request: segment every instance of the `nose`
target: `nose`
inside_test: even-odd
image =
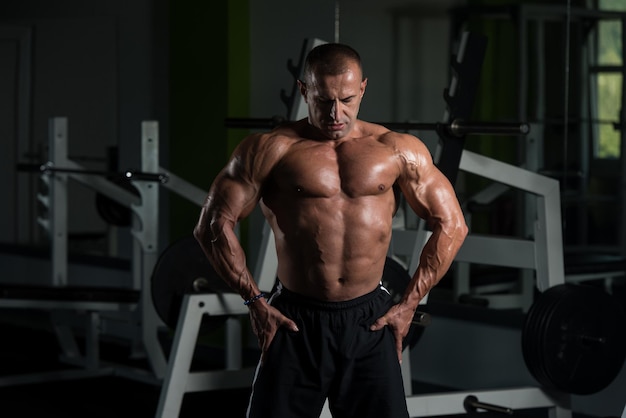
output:
[[[337,100],[334,100],[331,106],[330,111],[330,117],[331,117],[333,121],[335,121],[337,120],[338,112],[338,105]]]

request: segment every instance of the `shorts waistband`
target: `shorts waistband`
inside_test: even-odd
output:
[[[381,285],[377,286],[374,290],[368,293],[350,300],[334,302],[330,301],[323,301],[293,292],[285,288],[279,280],[278,285],[274,296],[284,298],[290,302],[306,306],[310,308],[322,310],[341,310],[351,308],[353,308],[371,301],[383,291],[385,290]]]

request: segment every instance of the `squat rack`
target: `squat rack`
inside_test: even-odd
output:
[[[51,312],[53,329],[61,348],[60,362],[73,366],[66,370],[0,377],[0,386],[4,386],[110,375],[115,375],[151,384],[162,384],[168,372],[168,361],[158,334],[167,327],[156,312],[151,291],[153,271],[159,256],[158,242],[159,188],[163,187],[198,205],[203,204],[207,192],[189,183],[159,165],[159,126],[157,121],[146,121],[141,123],[141,165],[139,170],[116,173],[87,170],[66,156],[69,133],[67,117],[56,117],[49,120],[49,154],[47,163],[39,165],[20,165],[17,170],[36,172],[47,186],[47,193],[41,193],[36,197],[47,209],[47,216],[38,218],[38,223],[48,232],[50,239],[50,277],[43,286],[15,284],[1,285],[0,308],[39,309]],[[119,285],[122,280],[112,280],[115,284],[92,283],[89,278],[70,274],[68,267],[67,229],[69,197],[68,184],[70,180],[78,182],[131,209],[133,214],[131,229],[133,240],[130,280]],[[224,379],[230,379],[232,385],[245,386],[250,380],[236,377],[241,373],[252,375],[250,370],[241,371],[241,348],[240,325],[234,316],[247,313],[234,295],[201,295],[202,313],[212,315],[229,315],[226,324],[225,371],[213,370],[206,373],[201,386],[205,391],[220,388]],[[99,345],[104,334],[130,341],[132,358],[147,358],[149,369],[104,361],[100,357]],[[113,175],[123,177],[137,189],[138,195],[108,179]],[[79,346],[75,328],[84,330],[85,343],[83,351]],[[85,321],[76,322],[78,312],[86,315]]]

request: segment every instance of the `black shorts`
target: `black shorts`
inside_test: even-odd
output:
[[[344,302],[320,302],[291,292],[279,285],[269,302],[288,317],[295,321],[300,331],[294,332],[280,328],[269,348],[264,363],[257,368],[247,416],[251,418],[318,418],[327,397],[334,418],[408,418],[401,368],[398,359],[393,335],[387,327],[375,332],[369,329],[376,319],[384,315],[392,303],[388,292],[381,286],[369,294]]]

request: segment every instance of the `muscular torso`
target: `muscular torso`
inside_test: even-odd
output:
[[[395,196],[392,188],[399,175],[398,157],[391,146],[381,139],[387,131],[376,126],[371,132],[366,130],[362,136],[338,141],[331,140],[319,141],[302,139],[295,131],[288,130],[274,139],[284,144],[284,150],[265,183],[262,195],[262,209],[274,232],[279,263],[277,275],[283,284],[290,290],[322,300],[338,301],[351,299],[372,291],[380,281],[391,236],[391,228],[395,205]]]

